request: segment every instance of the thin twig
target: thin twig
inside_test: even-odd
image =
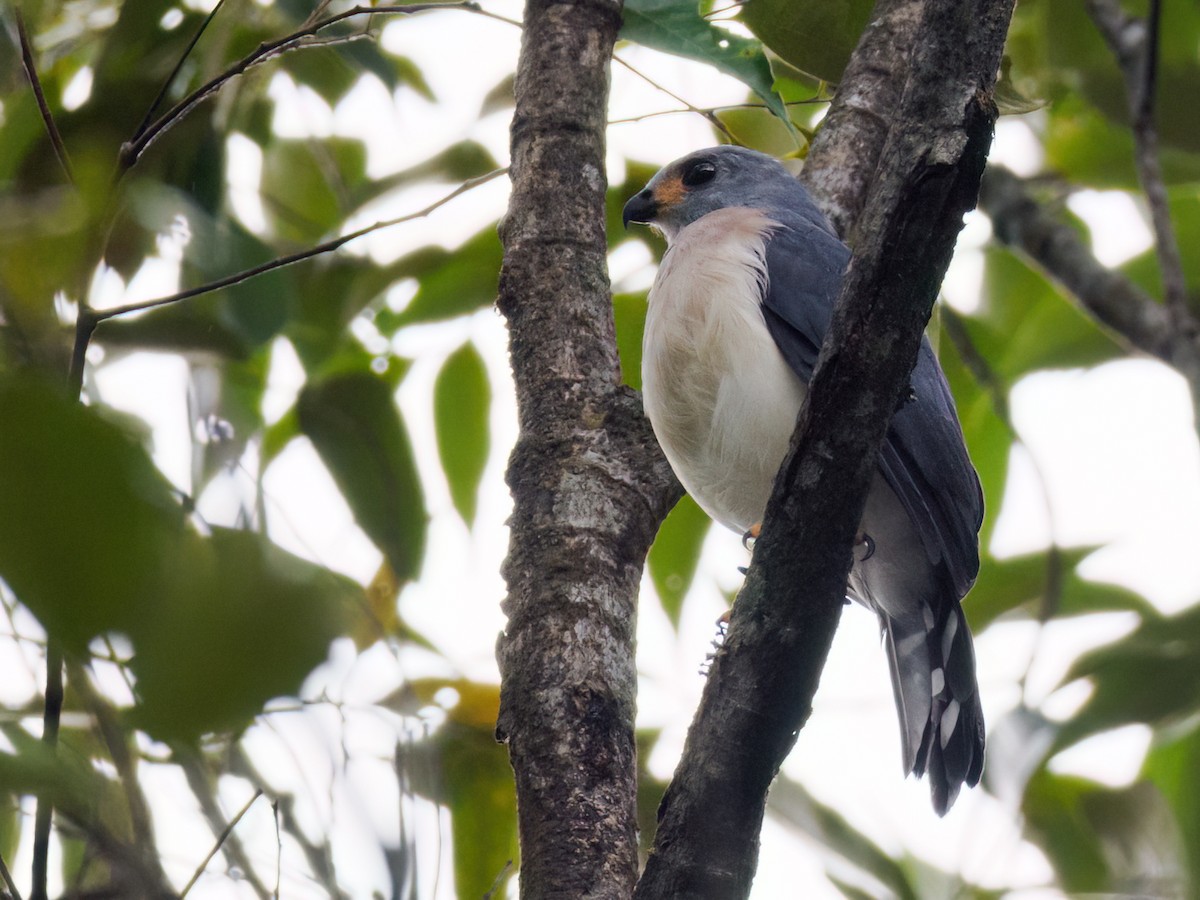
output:
[[[218,0],[214,7],[199,26],[195,32],[175,65],[147,110],[144,117],[135,132],[135,139],[143,133],[151,123],[153,115],[158,109],[182,67],[201,37],[213,20],[224,4],[226,0]]]
[[[203,756],[195,750],[177,746],[173,748],[173,760],[181,769],[206,821],[214,833],[221,833],[228,825],[228,821],[218,801],[214,784]],[[227,861],[228,868],[241,870],[244,878],[260,900],[270,900],[270,892],[255,870],[237,834],[230,834],[221,845],[221,850]]]
[[[56,752],[63,699],[63,652],[57,641],[52,639],[47,642],[46,664],[47,668],[42,740],[51,753]],[[35,820],[33,846],[31,900],[47,900],[49,841],[54,809],[51,790],[47,788],[38,798]]]
[[[766,110],[771,109],[765,103],[748,103],[731,104],[708,108],[700,110],[689,108],[661,110],[619,119],[610,119],[607,124],[611,125],[637,123],[651,118],[663,116],[697,112],[705,115],[718,113],[722,111],[743,109]],[[791,101],[784,103],[785,107],[810,105],[831,102],[825,98],[815,97],[807,100]]]
[[[122,728],[115,709],[93,686],[84,668],[80,664],[68,662],[67,671],[74,689],[93,716],[125,792],[134,849],[143,859],[145,873],[158,875],[159,884],[165,882],[155,844],[150,812],[146,796],[138,780],[134,756],[130,751],[126,732]]]
[[[196,870],[191,878],[180,893],[179,898],[183,900],[226,840],[257,799],[263,795],[263,789],[257,789],[252,796],[223,830],[209,853]]]
[[[512,868],[513,862],[510,858],[505,864],[497,875],[488,891],[483,896],[483,900],[493,900],[501,886],[502,882]]]
[[[700,115],[708,121],[733,143],[740,143],[728,128],[716,115],[714,110],[698,108],[663,85],[655,81],[632,65],[622,59],[614,53],[612,59],[646,82],[654,88],[664,93],[676,101],[686,107],[687,111]]]
[[[360,5],[310,24],[282,38],[261,44],[252,52],[182,99],[156,120],[142,130],[131,140],[122,145],[119,156],[119,171],[123,173],[133,166],[149,146],[178,120],[194,107],[222,88],[226,83],[250,69],[290,49],[308,46],[310,38],[320,31],[355,16],[382,14],[398,14],[409,15],[429,10],[456,9],[501,18],[484,12],[473,0],[457,3],[421,3],[373,7]]]
[[[35,65],[32,48],[20,8],[14,10],[17,23],[23,66],[35,96],[43,122],[59,162],[68,180],[74,185],[75,180],[65,145],[47,103]]]
[[[1161,0],[1151,0],[1146,20],[1128,16],[1114,0],[1088,0],[1089,13],[1115,56],[1126,84],[1135,146],[1135,167],[1150,210],[1156,253],[1162,280],[1164,303],[1177,328],[1194,334],[1198,326],[1188,310],[1187,285],[1175,230],[1170,217],[1169,201],[1160,163],[1158,134],[1154,119],[1161,17]]]
[[[247,281],[252,278],[337,249],[353,240],[379,230],[426,216],[462,194],[507,172],[506,167],[466,181],[451,192],[423,209],[389,220],[381,221],[299,252],[284,256],[200,286],[155,299],[102,310],[88,310],[90,316],[98,323],[119,316],[167,305]]]
[[[22,900],[22,896],[16,885],[6,864],[5,864],[2,856],[0,856],[0,878],[2,878],[13,900]]]

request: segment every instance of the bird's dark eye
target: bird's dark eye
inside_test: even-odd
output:
[[[711,181],[715,176],[717,170],[715,164],[709,161],[700,161],[695,163],[683,174],[682,181],[686,187],[696,187]]]

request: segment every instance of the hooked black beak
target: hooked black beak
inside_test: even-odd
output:
[[[654,198],[651,190],[648,188],[641,191],[627,202],[623,209],[623,224],[627,229],[631,222],[642,223],[650,223],[656,218],[660,206]]]

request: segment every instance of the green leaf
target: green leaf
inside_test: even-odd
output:
[[[439,374],[434,387],[434,414],[438,449],[454,504],[469,527],[474,521],[479,486],[488,455],[490,438],[488,420],[491,399],[489,382],[484,362],[473,346],[468,343],[450,356]]]
[[[309,438],[342,491],[360,527],[387,557],[398,577],[406,581],[417,576],[422,558],[427,521],[421,486],[408,435],[393,398],[391,388],[381,379],[365,372],[346,372],[308,383],[299,396],[296,407],[302,432]]]
[[[825,81],[838,82],[874,7],[874,0],[750,0],[742,6],[740,18],[769,48],[797,69]]]
[[[621,366],[622,381],[636,390],[641,390],[641,374],[642,344],[647,308],[647,294],[643,292],[636,294],[618,294],[613,296],[614,314],[617,344]]]
[[[215,529],[207,539],[190,534],[172,561],[173,590],[155,610],[130,630],[136,650],[131,666],[137,678],[139,705],[133,716],[137,725],[159,739],[193,741],[204,733],[241,729],[274,697],[295,693],[305,676],[325,658],[330,641],[338,634],[352,604],[363,603],[361,587],[350,580],[284,552],[263,537],[249,532]]]
[[[339,179],[332,155],[325,143],[275,139],[265,147],[261,193],[272,231],[288,240],[306,243],[314,243],[333,235],[342,220],[340,199],[336,189]],[[358,144],[362,162],[365,167],[365,150]]]
[[[507,752],[493,737],[499,703],[499,686],[456,680],[447,681],[430,679],[406,686],[409,699],[428,706],[438,688],[453,688],[460,700],[447,711],[447,725],[406,753],[406,767],[414,792],[439,802],[450,811],[455,863],[455,883],[459,897],[482,897],[499,881],[495,896],[505,896],[504,887],[515,868],[518,850],[515,790]]]
[[[786,109],[773,87],[773,78],[767,58],[758,41],[748,39],[714,25],[701,14],[697,0],[626,0],[623,13],[624,22],[619,37],[654,49],[706,63],[746,84],[782,121],[789,121]]]
[[[1027,787],[1022,805],[1027,822],[1027,833],[1043,850],[1058,874],[1060,886],[1065,890],[1087,892],[1104,890],[1108,885],[1107,868],[1098,837],[1082,808],[1082,797],[1095,789],[1095,785],[1078,778],[1058,776],[1044,770],[1034,775]]]
[[[46,384],[24,378],[8,377],[0,380],[0,514],[0,575],[54,636],[75,652],[83,652],[92,636],[111,630],[127,630],[145,611],[138,605],[159,592],[171,565],[171,552],[183,527],[183,515],[172,490],[137,440],[104,419],[95,409],[85,407]]]
[[[1066,746],[1088,735],[1126,724],[1140,722],[1156,726],[1178,722],[1200,714],[1200,606],[1196,606],[1170,618],[1146,613],[1138,628],[1126,637],[1087,653],[1074,663],[1063,682],[1089,677],[1094,686],[1093,693],[1083,708],[1063,727],[1057,746]]]
[[[936,331],[939,360],[951,388],[968,451],[979,476],[985,500],[985,518],[978,537],[980,546],[986,548],[989,544],[999,513],[1007,477],[1014,432],[1007,420],[1007,392],[972,342],[961,315],[946,307],[938,306],[940,330]]]
[[[980,314],[963,318],[972,340],[1003,382],[1010,385],[1022,376],[1038,369],[1088,366],[1124,356],[1124,349],[1092,319],[1084,314],[1054,285],[1022,259],[1005,249],[992,247],[985,250],[984,304]]]
[[[352,195],[355,209],[391,191],[416,183],[438,180],[461,182],[481,176],[500,168],[500,164],[483,145],[471,140],[465,140],[453,145],[416,165],[381,179],[362,182]]]
[[[1144,763],[1142,774],[1156,785],[1173,811],[1182,835],[1191,886],[1200,885],[1200,729],[1193,728],[1189,733],[1168,742],[1157,743],[1149,752]]]
[[[402,312],[380,311],[375,324],[387,335],[407,325],[449,319],[486,307],[494,302],[503,252],[495,228],[488,228],[478,233],[456,250],[448,251],[438,247],[423,248],[399,260],[387,270],[394,281],[415,277],[421,285],[412,300]]]
[[[676,505],[661,526],[649,553],[647,563],[651,577],[664,609],[673,625],[678,627],[683,600],[694,578],[704,540],[712,522],[690,496],[685,495]]]
[[[1000,616],[1019,609],[1025,616],[1038,620],[1097,612],[1133,611],[1143,615],[1154,615],[1153,607],[1143,598],[1122,587],[1084,580],[1076,573],[1077,565],[1096,549],[1086,547],[1067,550],[1057,549],[1001,560],[985,553],[977,580],[964,604],[972,629],[980,631]]]
[[[1200,198],[1197,194],[1197,186],[1193,185],[1173,189],[1168,193],[1169,212],[1176,235],[1177,243],[1181,251],[1181,262],[1186,285],[1195,309],[1200,297],[1200,246]],[[1155,249],[1151,248],[1123,265],[1121,269],[1136,283],[1153,296],[1162,297],[1161,269]]]
[[[1125,789],[1113,790],[1079,777],[1056,775],[1043,769],[1031,779],[1021,807],[1026,819],[1026,833],[1042,849],[1058,875],[1058,886],[1069,894],[1099,892],[1130,896],[1146,893],[1147,887],[1154,896],[1186,896],[1179,878],[1182,850],[1178,830],[1158,790],[1144,781]]]

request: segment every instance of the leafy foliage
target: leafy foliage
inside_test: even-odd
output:
[[[384,16],[357,15],[316,27],[351,7],[295,0],[222,6],[211,19],[193,3],[80,1],[22,5],[39,79],[70,160],[67,177],[23,70],[14,9],[0,16],[0,546],[5,656],[41,662],[48,638],[70,661],[59,753],[39,741],[41,699],[31,688],[0,716],[0,857],[9,862],[31,842],[27,797],[52,798],[61,815],[62,884],[120,885],[122,867],[159,852],[139,810],[159,803],[138,772],[182,773],[216,839],[230,786],[261,785],[276,806],[286,871],[332,895],[354,889],[334,865],[336,834],[313,832],[327,817],[280,774],[300,738],[270,757],[266,734],[288,735],[292,716],[317,716],[337,778],[372,765],[372,793],[398,792],[405,815],[433,814],[433,827],[378,840],[397,897],[432,891],[417,848],[446,816],[459,896],[501,895],[517,861],[515,803],[507,758],[493,738],[498,689],[423,631],[438,540],[431,528],[422,467],[441,465],[457,515],[480,532],[489,461],[504,451],[492,427],[508,389],[458,323],[492,304],[502,259],[495,224],[472,222],[456,246],[418,231],[387,253],[329,252],[262,272],[257,269],[345,234],[396,202],[406,203],[496,171],[498,151],[472,131],[457,131],[418,161],[384,171],[366,142],[341,132],[335,113],[371,90],[411,113],[444,100],[429,63],[378,38]],[[1024,838],[1043,852],[1061,891],[1186,894],[1200,882],[1198,611],[1194,606],[1167,616],[1134,591],[1082,578],[1078,569],[1095,547],[1048,547],[1011,559],[988,554],[966,608],[974,631],[1122,612],[1137,623],[1126,636],[1075,658],[1063,681],[1088,683],[1089,699],[1063,718],[1020,704],[993,731],[1025,728],[1025,755],[989,760],[988,791],[1016,783]],[[871,12],[872,3],[748,0],[735,14],[754,38],[719,21],[731,11],[690,0],[626,0],[621,38],[736,78],[756,107],[712,114],[738,139],[786,155],[811,134]],[[941,356],[988,499],[984,549],[994,533],[1020,434],[1008,414],[1008,395],[1023,378],[1051,368],[1087,368],[1130,355],[1123,338],[1096,324],[1052,277],[1008,249],[983,250],[981,306],[968,314],[947,309],[937,330]],[[1054,207],[1082,189],[1115,190],[1141,201],[1125,80],[1081,3],[1021,2],[1009,40],[1004,86],[1009,110],[1039,109],[1026,120],[1040,148],[1039,198]],[[1191,109],[1200,84],[1200,14],[1185,0],[1164,0],[1157,117],[1164,175],[1193,307],[1200,292],[1200,122]],[[832,884],[847,896],[994,896],[990,891],[874,839],[785,777],[773,791],[771,817],[825,850]],[[354,533],[376,551],[366,566],[292,539],[271,482],[309,446],[329,475]],[[111,404],[105,377],[150,353],[176,361],[186,380],[173,411],[187,421],[187,477],[150,450],[172,438]],[[665,520],[647,563],[655,601],[678,629],[691,613],[709,520],[686,498]],[[1117,789],[1051,768],[1059,753],[1133,723],[1151,731],[1151,745],[1135,783]],[[97,324],[85,369],[71,372],[78,307],[139,301],[144,282],[197,295]],[[625,384],[639,387],[645,282],[614,296],[615,332]],[[314,668],[378,667],[395,661],[401,686],[379,702],[346,702]],[[395,398],[427,338],[440,369],[428,392],[433,428]],[[620,207],[657,168],[648,160],[626,160],[624,183],[608,188],[609,249],[646,239],[620,230]],[[1149,296],[1162,295],[1161,265],[1152,247],[1119,268]],[[642,729],[642,813],[647,832],[664,785],[645,767],[660,731]],[[240,851],[236,831],[222,851],[266,895],[270,867]],[[510,72],[484,98],[480,119],[509,110],[514,86]],[[288,91],[302,96],[318,125],[304,129],[289,119]],[[450,2],[428,14],[448,22],[469,13]],[[292,35],[290,48],[257,60],[261,47]],[[206,287],[237,272],[247,276],[217,292]],[[182,812],[156,807],[157,823]],[[224,75],[219,91],[196,92]]]

